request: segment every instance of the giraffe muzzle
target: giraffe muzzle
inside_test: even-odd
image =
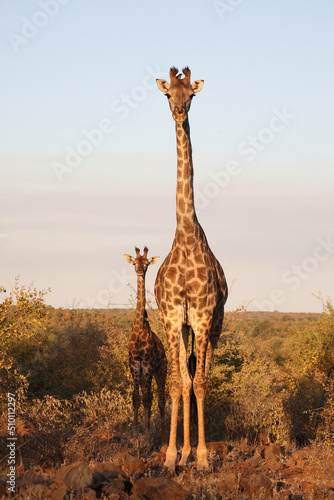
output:
[[[177,122],[182,122],[187,118],[187,114],[184,108],[183,107],[180,111],[178,108],[175,108],[172,115],[174,120]]]

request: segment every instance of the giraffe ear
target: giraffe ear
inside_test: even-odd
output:
[[[162,79],[156,79],[157,85],[160,91],[161,90],[163,93],[167,93],[169,89],[169,85],[167,81]]]
[[[192,89],[194,93],[198,93],[202,88],[204,83],[204,80],[195,80],[192,85]]]
[[[135,262],[134,256],[133,258],[132,256],[128,254],[124,254],[124,256],[128,263],[132,264],[136,263]]]
[[[152,256],[149,260],[149,264],[154,264],[158,261],[160,257],[158,256],[154,256],[153,258]]]

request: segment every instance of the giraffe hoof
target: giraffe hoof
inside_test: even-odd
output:
[[[164,468],[165,467],[167,468],[169,472],[174,473],[175,473],[175,461],[171,460],[166,460],[164,464]]]
[[[205,472],[209,471],[209,467],[207,459],[202,461],[198,461],[197,464],[197,471],[200,471]]]
[[[191,448],[183,448],[182,453],[181,459],[179,463],[180,466],[186,466],[188,463],[190,459],[191,455]]]

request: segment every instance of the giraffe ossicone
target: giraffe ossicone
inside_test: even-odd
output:
[[[146,306],[145,276],[149,265],[156,263],[160,257],[155,256],[147,259],[148,247],[144,248],[143,255],[140,254],[140,250],[136,247],[136,257],[126,254],[123,255],[129,263],[134,265],[137,276],[137,301],[134,321],[129,343],[129,354],[130,368],[133,379],[134,386],[133,391],[134,427],[136,431],[138,427],[138,413],[141,401],[140,394],[141,389],[144,409],[144,424],[146,437],[150,437],[150,423],[152,399],[153,397],[151,387],[153,377],[155,378],[158,390],[158,406],[160,411],[161,423],[161,436],[163,444],[166,440],[165,429],[165,386],[167,371],[167,361],[164,348],[160,340],[152,330],[147,318]]]
[[[157,79],[158,88],[167,96],[172,115],[175,122],[177,148],[176,231],[171,251],[162,264],[158,272],[155,285],[155,294],[161,319],[168,342],[171,365],[171,373],[169,389],[172,404],[170,434],[165,464],[170,470],[174,470],[177,457],[176,438],[179,400],[182,394],[183,402],[183,421],[184,441],[180,465],[185,465],[191,452],[190,433],[190,395],[192,386],[197,402],[198,427],[197,470],[208,470],[207,450],[205,442],[204,403],[208,385],[208,376],[213,350],[221,334],[224,312],[224,306],[229,292],[223,270],[210,248],[204,232],[197,219],[194,202],[192,151],[188,115],[192,99],[203,87],[203,80],[197,80],[191,83],[191,71],[185,67],[180,75],[174,66],[170,71],[170,83],[161,79]],[[196,369],[193,381],[190,375],[187,360],[187,349],[190,327],[194,333],[196,348]]]

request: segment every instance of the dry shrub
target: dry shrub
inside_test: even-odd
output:
[[[29,435],[25,436],[26,444],[22,449],[23,460],[27,466],[32,463],[58,467],[65,459],[78,460],[92,455],[99,456],[101,449],[101,441],[109,441],[119,432],[128,428],[131,414],[131,403],[129,395],[125,397],[117,392],[112,392],[104,389],[97,393],[88,394],[84,392],[76,396],[71,400],[63,400],[48,395],[41,400],[37,399],[32,403],[27,401],[19,407],[19,416],[30,430]]]
[[[240,371],[233,376],[232,395],[230,403],[229,413],[226,418],[226,425],[230,439],[247,439],[252,442],[257,441],[259,437],[266,433],[271,440],[285,440],[288,436],[288,426],[284,410],[284,400],[287,390],[287,379],[284,373],[273,366],[269,366],[269,361],[258,359],[251,363],[245,363]]]
[[[21,404],[18,409],[18,414],[25,426],[29,429],[29,433],[25,437],[26,444],[22,448],[22,458],[26,466],[33,464],[52,466],[57,466],[61,464],[63,460],[63,448],[73,421],[73,405],[71,401],[58,399],[51,396],[46,396],[42,399],[37,399],[32,402],[26,401]]]

